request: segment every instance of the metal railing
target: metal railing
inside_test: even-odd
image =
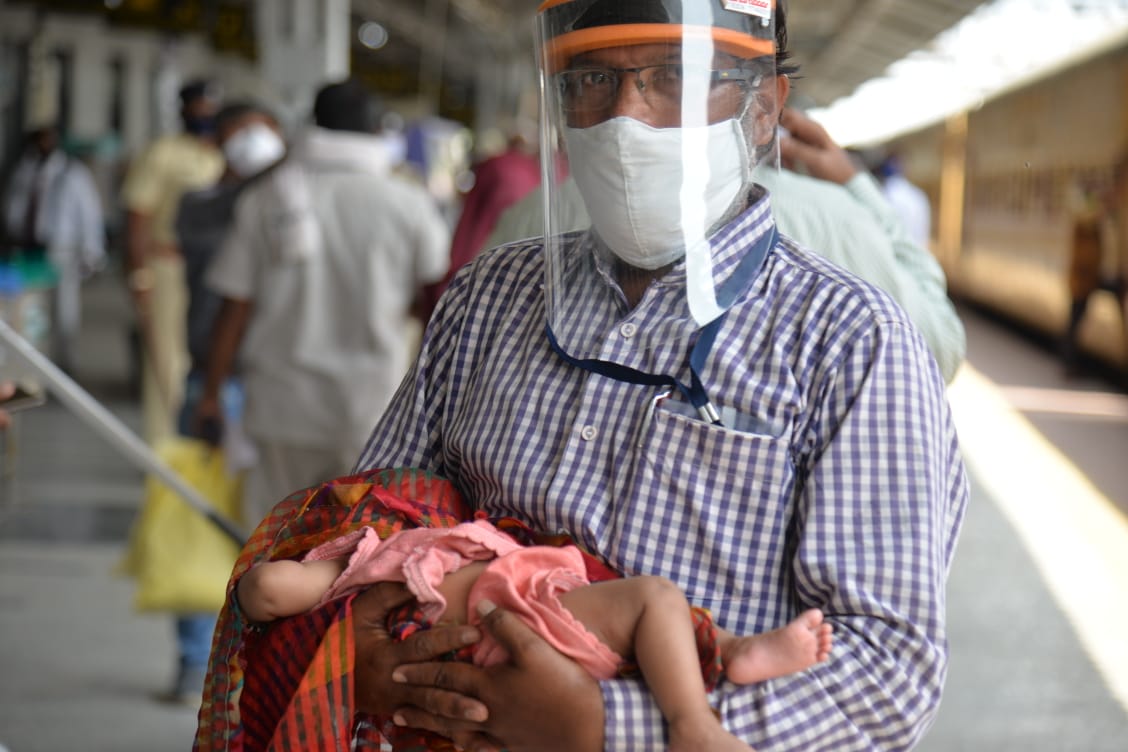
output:
[[[69,409],[123,455],[125,459],[141,470],[157,476],[181,497],[187,504],[214,524],[241,546],[246,542],[246,537],[238,525],[218,512],[211,503],[158,456],[147,444],[106,408],[5,322],[0,319],[0,346],[19,359],[24,368],[39,378],[45,387]]]

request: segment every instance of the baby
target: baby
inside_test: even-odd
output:
[[[302,561],[281,560],[257,564],[239,580],[236,593],[241,610],[250,620],[264,622],[302,613],[320,604],[382,581],[403,581],[415,595],[427,620],[478,624],[477,604],[487,601],[511,611],[599,680],[616,677],[628,657],[634,658],[668,724],[671,751],[712,750],[749,752],[750,746],[725,731],[708,703],[693,619],[686,598],[674,584],[662,577],[638,576],[591,583],[586,575],[583,555],[576,546],[524,546],[484,519],[449,527],[404,529],[381,541],[372,528],[363,528],[313,549]],[[779,629],[762,634],[741,636],[713,626],[726,678],[737,684],[748,684],[803,670],[829,658],[833,631],[818,609],[809,609]],[[506,660],[504,649],[486,633],[475,648],[474,663],[489,665]]]

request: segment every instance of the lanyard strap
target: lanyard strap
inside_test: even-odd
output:
[[[718,290],[717,301],[726,311],[702,327],[688,359],[691,380],[689,386],[670,375],[649,373],[610,361],[592,358],[574,358],[561,348],[550,326],[546,322],[546,334],[550,345],[556,354],[572,366],[623,382],[651,386],[664,386],[678,389],[684,397],[698,412],[702,419],[717,425],[721,424],[719,415],[710,401],[699,376],[715,342],[717,334],[728,310],[740,294],[747,290],[759,272],[768,253],[774,246],[778,237],[777,229],[773,226],[747,252],[734,271]]]

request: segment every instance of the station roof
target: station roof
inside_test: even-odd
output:
[[[799,90],[812,106],[824,106],[852,93],[861,83],[881,75],[890,64],[919,49],[984,4],[985,0],[788,0],[789,43],[803,75]],[[351,0],[353,15],[380,23],[415,49],[409,51],[400,45],[401,55],[412,56],[438,42],[441,19],[446,19],[444,52],[446,76],[459,69],[470,70],[483,53],[507,58],[531,53],[531,28],[538,0]]]

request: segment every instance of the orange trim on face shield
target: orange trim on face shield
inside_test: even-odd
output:
[[[709,26],[692,26],[677,24],[623,24],[588,28],[562,34],[549,41],[545,47],[545,68],[547,73],[553,74],[567,66],[573,57],[584,52],[611,47],[679,43],[685,39],[703,39],[711,37],[718,50],[743,58],[775,55],[774,40],[756,38],[744,33],[728,29]],[[549,0],[542,8],[571,0]]]

